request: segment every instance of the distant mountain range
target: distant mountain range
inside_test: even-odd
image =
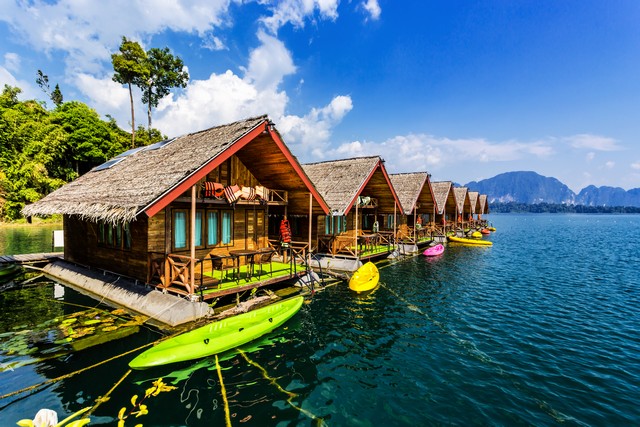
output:
[[[554,204],[566,204],[592,206],[626,206],[640,207],[640,188],[635,188],[627,191],[619,187],[612,187],[606,186],[598,187],[591,185],[583,189],[577,194],[556,178],[542,176],[535,172],[525,171],[502,173],[494,177],[476,182],[472,181],[464,185],[472,191],[476,191],[487,195],[489,203],[507,203],[511,202],[531,204],[547,203]]]

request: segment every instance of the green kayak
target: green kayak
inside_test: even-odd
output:
[[[134,358],[129,364],[130,368],[137,369],[146,368],[205,357],[223,352],[237,347],[257,338],[281,325],[298,312],[303,302],[303,296],[296,296],[252,311],[210,323],[204,326],[163,341]]]

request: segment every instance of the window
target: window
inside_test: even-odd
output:
[[[186,210],[173,210],[173,245],[174,249],[187,249],[187,214]]]
[[[204,212],[196,210],[195,221],[196,219],[195,226],[195,246],[198,247],[202,247],[204,246],[203,241],[203,213]]]
[[[233,223],[233,217],[231,211],[222,211],[222,233],[221,231],[222,239],[222,243],[226,245],[231,244],[233,236],[232,237]]]
[[[109,223],[99,222],[98,224],[97,239],[98,246],[109,247],[119,249],[125,249],[127,250],[131,249],[132,244],[132,240],[130,224],[128,223],[114,225]]]
[[[338,234],[347,231],[347,218],[344,216],[325,216],[325,234]]]
[[[228,210],[196,210],[195,217],[195,231],[194,242],[195,246],[200,248],[217,246],[221,244],[226,245],[232,244],[233,240],[233,212]],[[187,209],[174,209],[172,214],[173,218],[172,233],[173,250],[185,250],[189,248],[191,243],[191,223],[190,218],[191,212]]]
[[[392,229],[395,227],[394,220],[394,215],[388,215],[387,220],[387,227]]]
[[[220,232],[218,227],[219,227],[219,211],[207,211],[207,237],[206,242],[207,246],[214,246],[218,244]]]

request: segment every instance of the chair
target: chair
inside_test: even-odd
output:
[[[260,266],[264,265],[269,264],[269,275],[272,276],[272,261],[273,257],[277,252],[272,248],[268,248],[261,251],[253,257],[253,269],[257,264],[258,268],[258,278],[260,279],[262,272],[262,270]]]
[[[212,255],[211,253],[210,257],[212,265],[212,271],[221,271],[221,282],[224,278],[224,272],[231,270],[232,272],[232,278],[237,282],[239,282],[239,275],[236,269],[236,258],[232,256],[226,256]]]

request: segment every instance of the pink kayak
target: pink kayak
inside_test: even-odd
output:
[[[442,254],[444,251],[444,247],[441,243],[436,245],[428,248],[423,252],[423,255],[428,256],[436,256]]]

